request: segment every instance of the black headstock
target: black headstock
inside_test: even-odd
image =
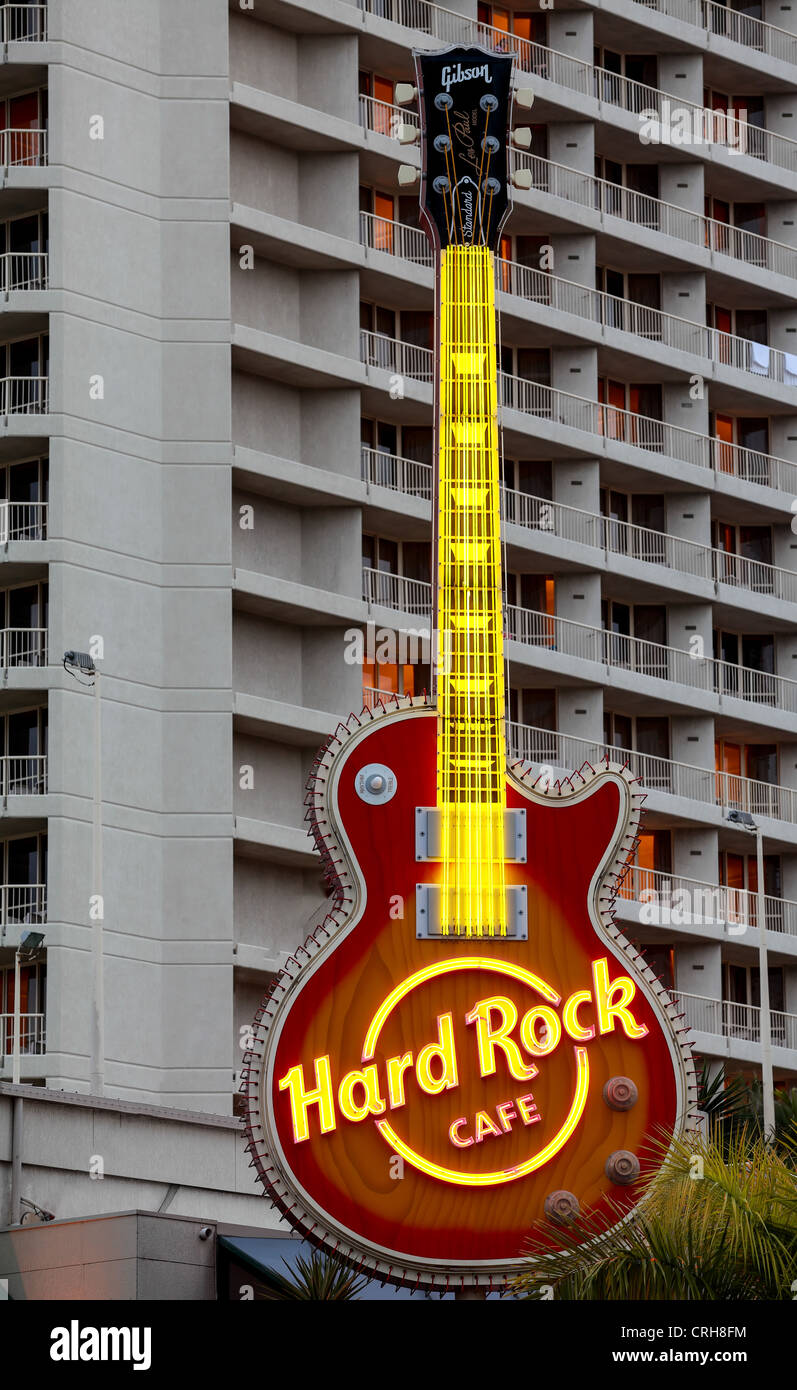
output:
[[[453,46],[442,51],[414,53],[420,109],[423,164],[420,204],[433,242],[442,249],[449,245],[485,245],[496,251],[502,225],[509,209],[508,139],[513,55],[500,54],[481,46]]]

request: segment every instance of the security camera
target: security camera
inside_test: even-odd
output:
[[[203,1226],[199,1232],[199,1240],[206,1241],[214,1234],[214,1228],[210,1226]]]

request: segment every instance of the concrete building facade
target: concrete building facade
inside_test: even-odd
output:
[[[0,223],[4,224],[0,427],[3,747],[0,1079],[10,1081],[14,959],[22,932],[42,931],[44,945],[22,968],[22,1082],[87,1095],[92,1073],[93,942],[103,913],[105,1096],[132,1106],[231,1117],[248,1026],[267,982],[326,908],[319,860],[306,834],[304,786],[317,746],[352,709],[429,685],[428,655],[413,637],[430,624],[433,272],[416,196],[398,187],[398,166],[419,164],[416,107],[395,105],[395,83],[413,80],[412,47],[494,42],[517,51],[520,83],[534,91],[531,150],[513,150],[532,187],[516,193],[499,260],[508,646],[512,753],[558,777],[614,748],[625,754],[648,791],[646,828],[617,915],[681,999],[702,1056],[751,1076],[760,1068],[759,931],[766,930],[776,1080],[797,1082],[797,127],[797,12],[773,0],[740,11],[708,0],[445,8],[420,0],[55,0],[3,6]],[[58,1173],[56,1118],[43,1145],[41,1205],[66,1218],[92,1211],[97,1189]],[[754,839],[726,819],[733,809],[750,813],[764,836],[765,912],[759,921]],[[102,689],[61,663],[68,648],[92,654]],[[234,1178],[246,1215],[224,1206],[223,1220],[251,1222],[251,1173]],[[161,1181],[157,1152],[140,1142],[141,1180]]]

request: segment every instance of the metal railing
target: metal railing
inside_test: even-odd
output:
[[[762,53],[793,64],[797,62],[797,36],[755,17],[749,16],[714,0],[636,0],[647,8],[681,21],[706,29],[711,33]]]
[[[758,899],[755,891],[710,883],[680,875],[631,864],[617,894],[622,900],[638,902],[646,906],[650,923],[667,926],[692,925],[726,925],[733,929],[758,927]],[[770,895],[764,895],[764,914],[766,930],[797,937],[797,903]]]
[[[422,382],[432,382],[434,355],[430,349],[411,344],[368,330],[360,330],[361,362],[370,367],[374,367],[392,374],[406,376]]]
[[[797,824],[797,790],[713,769],[689,765],[666,758],[519,723],[509,725],[509,743],[514,756],[523,761],[571,771],[586,762],[596,765],[605,756],[626,764],[645,787],[725,809],[745,810],[753,814]]]
[[[433,256],[428,237],[421,229],[412,227],[397,220],[384,218],[375,214],[359,212],[360,243],[368,249],[379,251],[419,264],[432,265]]]
[[[15,167],[41,167],[48,163],[48,133],[46,129],[14,128],[0,130],[0,165],[6,168]]]
[[[623,409],[568,393],[506,373],[499,373],[499,401],[504,407],[558,423],[602,438],[660,454],[751,482],[785,491],[792,490],[797,466],[791,462]],[[416,346],[367,330],[360,330],[360,359],[364,363],[396,375],[406,375],[425,384],[434,380],[434,354],[430,349]]]
[[[33,666],[38,667],[47,665],[47,628],[7,628],[0,630],[0,669],[15,667]]]
[[[654,88],[495,27],[465,17],[425,0],[359,0],[360,10],[451,43],[482,43],[515,55],[518,70],[637,114],[645,110],[662,111],[661,102],[666,99],[694,113],[694,127],[705,143],[736,144],[756,157],[768,159],[786,168],[795,168],[796,142]],[[641,4],[708,29],[716,34],[791,62],[797,62],[797,36],[709,0],[638,0]]]
[[[46,1049],[45,1015],[41,1013],[26,1013],[19,1016],[19,1049],[21,1054],[34,1055],[43,1055]],[[14,1043],[14,1012],[0,1014],[0,1056],[7,1057],[12,1055]]]
[[[47,899],[46,884],[0,884],[0,922],[3,928],[10,925],[23,925],[40,924],[46,921]]]
[[[16,42],[47,41],[47,3],[9,3],[0,6],[0,41],[4,44]]]
[[[745,230],[597,177],[592,173],[576,170],[513,147],[512,156],[514,167],[530,170],[534,189],[635,225],[644,227],[745,263],[797,279],[797,249]]]
[[[431,607],[432,585],[426,582],[410,579],[404,576],[389,573],[363,566],[363,598],[369,605],[382,606],[422,617],[428,622],[430,617]]]
[[[10,797],[21,795],[42,795],[47,793],[47,755],[5,755],[0,758],[0,795],[4,800]]]
[[[688,651],[511,604],[505,608],[505,627],[507,639],[575,658],[653,678],[797,714],[797,681],[707,656],[694,656]],[[363,566],[363,599],[367,602],[430,619],[432,598],[431,584]],[[773,799],[775,793],[792,795],[787,788],[773,788],[765,782],[754,784],[762,789],[763,804],[744,805],[746,780],[723,772],[710,775],[728,779],[728,799],[722,804],[778,816]]]
[[[740,666],[711,657],[693,656],[687,651],[517,606],[508,606],[506,610],[507,636],[521,644],[544,648],[571,657],[653,678],[666,680],[689,687],[790,712],[797,712],[797,682],[785,677]]]
[[[361,449],[361,477],[368,485],[379,486],[407,495],[432,500],[433,471],[431,465],[400,457],[378,449],[363,445]]]
[[[49,378],[40,376],[9,376],[0,379],[0,414],[5,416],[16,415],[47,414],[49,407]]]
[[[5,545],[12,541],[29,541],[46,539],[47,514],[47,503],[22,503],[0,500],[0,545]]]
[[[688,1025],[696,1031],[722,1037],[752,1042],[760,1042],[760,1007],[752,1005],[694,995],[678,990],[671,990],[672,995],[683,1007]],[[769,1010],[772,1045],[790,1049],[797,1049],[797,1016],[776,1010]]]
[[[15,291],[45,290],[48,286],[48,254],[44,252],[8,252],[0,255],[0,291],[6,296]]]
[[[365,95],[359,95],[359,121],[363,129],[398,141],[400,126],[411,126],[420,127],[420,120],[416,111]]]

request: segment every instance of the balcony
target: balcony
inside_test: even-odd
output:
[[[34,502],[19,503],[3,500],[0,503],[0,545],[5,545],[11,542],[32,541],[41,541],[46,539],[47,529],[47,504]]]
[[[26,755],[20,756],[10,755],[0,757],[0,796],[5,804],[12,797],[19,796],[44,795],[47,791],[47,755]]]
[[[791,64],[797,63],[797,36],[751,16],[746,15],[714,0],[636,0],[648,9],[706,30],[710,34],[718,36]]]
[[[0,669],[4,670],[20,667],[42,667],[47,665],[47,628],[7,628],[0,630]]]
[[[692,656],[691,652],[510,604],[505,610],[505,635],[508,640],[614,670],[620,670],[729,698],[797,714],[797,682],[785,677],[729,663],[713,657]],[[423,618],[428,626],[431,619],[432,584],[363,566],[363,598],[366,603]]]
[[[4,44],[20,42],[44,42],[47,38],[47,5],[34,3],[29,4],[9,3],[0,6],[0,41]]]
[[[638,192],[513,147],[512,155],[514,167],[530,170],[533,189],[646,229],[659,232],[704,250],[709,250],[752,267],[761,268],[792,278],[797,278],[797,249]]]
[[[0,255],[0,291],[6,299],[12,292],[39,291],[48,289],[48,252],[8,252]]]
[[[745,481],[790,492],[795,467],[793,463],[658,420],[505,373],[499,373],[499,403],[506,408],[601,438],[603,451],[612,441]],[[392,375],[409,377],[423,384],[430,384],[434,378],[434,355],[430,349],[409,344],[366,330],[360,330],[360,358],[366,366],[378,368]]]
[[[488,25],[484,25],[420,0],[359,0],[361,9],[413,29],[419,29],[451,42],[491,44],[503,51],[515,52],[517,69],[638,116],[643,111],[666,119],[670,110],[688,111],[692,130],[692,143],[684,148],[725,146],[790,171],[797,171],[797,141],[739,120],[734,116],[716,111]],[[408,121],[403,108],[393,108],[390,114],[379,115],[364,108],[361,119],[365,127],[397,139],[399,123]]]
[[[718,1000],[671,990],[672,997],[679,1002],[685,1014],[688,1025],[696,1032],[747,1042],[760,1043],[760,1008],[727,1000]],[[779,1011],[770,1010],[771,1041],[774,1046],[792,1050],[797,1050],[797,1016]]]
[[[41,1013],[28,1013],[20,1015],[19,1025],[20,1053],[24,1055],[44,1055],[46,1048],[45,1014]],[[0,1057],[11,1057],[13,1053],[14,1037],[14,1013],[0,1014]]]
[[[4,417],[47,414],[49,410],[49,378],[38,376],[8,376],[0,379],[0,416]]]
[[[46,922],[47,910],[47,891],[46,884],[0,884],[0,926],[5,936],[7,927],[38,925]]]
[[[758,898],[754,891],[710,883],[631,864],[619,889],[618,897],[622,901],[633,901],[647,906],[652,923],[669,927],[717,925],[730,928],[730,933],[739,937],[746,928],[757,928]],[[797,937],[797,903],[765,894],[764,899],[764,918],[767,931]]]
[[[669,794],[727,810],[743,810],[755,815],[797,824],[797,790],[708,768],[704,768],[519,723],[508,724],[508,744],[511,755],[520,761],[560,770],[564,776],[588,762],[595,766],[606,756],[629,767],[645,789]]]
[[[3,168],[38,167],[46,166],[48,162],[48,131],[43,129],[19,128],[0,130],[0,164]]]
[[[748,591],[752,594],[766,594],[785,601],[797,603],[797,573],[684,539],[514,490],[501,489],[503,521],[526,529],[550,535],[600,551]],[[427,500],[432,497],[433,469],[429,465],[406,459],[364,446],[361,452],[362,478],[370,486],[378,486]]]

